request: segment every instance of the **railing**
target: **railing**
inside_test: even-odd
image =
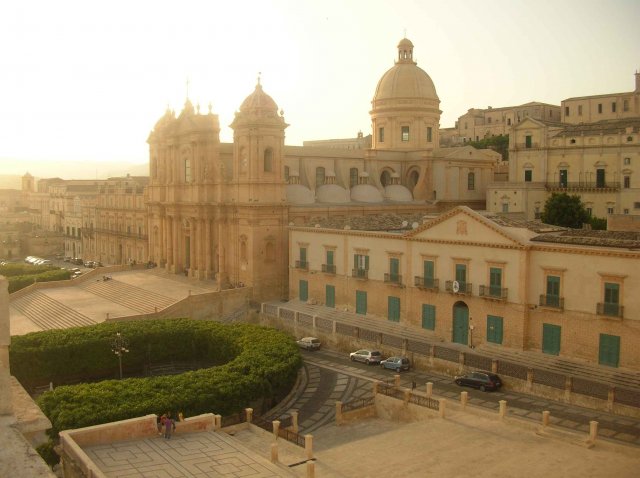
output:
[[[387,283],[396,284],[400,285],[402,282],[402,275],[398,274],[394,274],[386,273],[384,275],[384,282]]]
[[[389,385],[383,382],[378,382],[378,392],[384,395],[392,397],[397,399],[404,400],[404,392],[396,387]]]
[[[419,288],[425,289],[438,290],[439,288],[439,279],[430,278],[418,276],[414,276],[414,285]]]
[[[300,447],[305,448],[306,443],[304,436],[292,431],[282,427],[282,423],[280,428],[278,430],[278,436]]]
[[[245,422],[246,420],[246,415],[244,410],[234,414],[227,416],[223,416],[221,420],[221,425],[223,428]]]
[[[554,182],[545,182],[545,188],[549,191],[563,191],[572,190],[577,191],[584,190],[609,192],[610,191],[618,191],[620,188],[620,182],[612,182],[610,181],[606,182],[590,181],[568,182],[562,182],[556,181]]]
[[[295,263],[295,268],[297,269],[308,270],[309,268],[309,264],[307,261],[303,261],[297,260]]]
[[[336,266],[333,264],[323,264],[321,265],[322,271],[323,273],[336,274]]]
[[[357,268],[359,269],[352,269],[352,277],[362,279],[368,279],[368,270],[366,269],[361,269]]]
[[[448,292],[466,295],[472,295],[472,284],[467,282],[458,282],[458,291],[454,290],[454,285],[453,285],[455,281],[445,281],[445,290]]]
[[[412,393],[409,397],[409,402],[414,404],[438,411],[439,409],[439,401],[432,398],[414,394]]]
[[[539,306],[558,308],[564,310],[564,299],[565,298],[553,295],[543,294],[539,296]]]
[[[597,303],[597,315],[603,315],[613,317],[623,318],[623,311],[624,307],[616,303]]]
[[[509,289],[495,286],[491,286],[479,285],[479,296],[503,300],[506,300],[508,295],[508,290]]]
[[[375,398],[373,397],[363,399],[359,399],[348,402],[342,404],[342,413],[363,408],[370,406],[375,404]]]

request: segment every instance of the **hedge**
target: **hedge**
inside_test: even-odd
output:
[[[0,275],[7,277],[9,282],[8,289],[9,293],[15,292],[36,282],[43,282],[63,280],[68,280],[71,276],[71,272],[65,269],[61,269],[54,266],[47,265],[43,266],[34,266],[26,264],[9,264],[4,266],[0,266]]]
[[[246,324],[225,325],[214,322],[183,319],[168,319],[130,322],[104,323],[89,327],[40,332],[12,338],[10,353],[11,370],[21,383],[31,372],[43,377],[54,371],[61,380],[84,371],[95,374],[93,367],[117,369],[117,360],[111,349],[111,341],[118,330],[129,340],[129,352],[123,356],[123,363],[176,360],[203,360],[219,365],[177,375],[117,380],[61,386],[40,396],[37,403],[52,423],[51,435],[56,437],[60,430],[82,427],[156,413],[181,411],[187,416],[210,412],[225,415],[236,412],[256,400],[280,398],[286,394],[294,384],[302,360],[295,342],[281,331]]]

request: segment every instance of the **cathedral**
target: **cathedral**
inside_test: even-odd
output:
[[[493,180],[494,169],[501,159],[498,153],[469,147],[439,148],[440,102],[433,81],[414,59],[412,42],[405,38],[398,43],[395,64],[381,76],[374,93],[370,112],[372,135],[348,139],[305,142],[305,146],[285,146],[286,121],[276,102],[264,91],[259,79],[254,91],[241,104],[232,123],[233,143],[220,143],[220,121],[210,107],[204,114],[188,100],[178,115],[169,110],[155,125],[149,137],[150,171],[148,187],[148,258],[170,272],[200,279],[215,279],[222,289],[234,286],[252,286],[255,299],[287,298],[289,254],[288,227],[318,218],[347,218],[355,216],[388,214],[407,215],[446,210],[461,204],[484,209],[486,188]]]

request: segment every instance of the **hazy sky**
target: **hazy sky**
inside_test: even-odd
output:
[[[168,105],[179,113],[186,98],[186,78],[190,79],[189,98],[206,112],[209,101],[221,119],[221,141],[232,141],[230,125],[235,110],[254,88],[258,71],[262,73],[262,85],[284,111],[287,123],[286,144],[301,144],[303,140],[354,137],[359,130],[370,134],[369,110],[378,79],[393,65],[399,40],[405,35],[414,43],[414,59],[433,79],[442,105],[441,127],[453,126],[456,118],[472,107],[517,105],[533,100],[557,104],[566,97],[634,90],[634,71],[640,68],[640,0],[495,0],[403,1],[361,0],[152,1],[132,0],[122,1],[8,0],[0,9],[0,172],[24,159],[147,162],[147,136]]]

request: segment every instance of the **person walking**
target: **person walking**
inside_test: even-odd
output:
[[[165,439],[170,439],[173,431],[175,431],[176,425],[175,427],[175,422],[172,418],[170,413],[167,413],[167,415],[165,419],[164,424],[165,429],[164,436]]]

